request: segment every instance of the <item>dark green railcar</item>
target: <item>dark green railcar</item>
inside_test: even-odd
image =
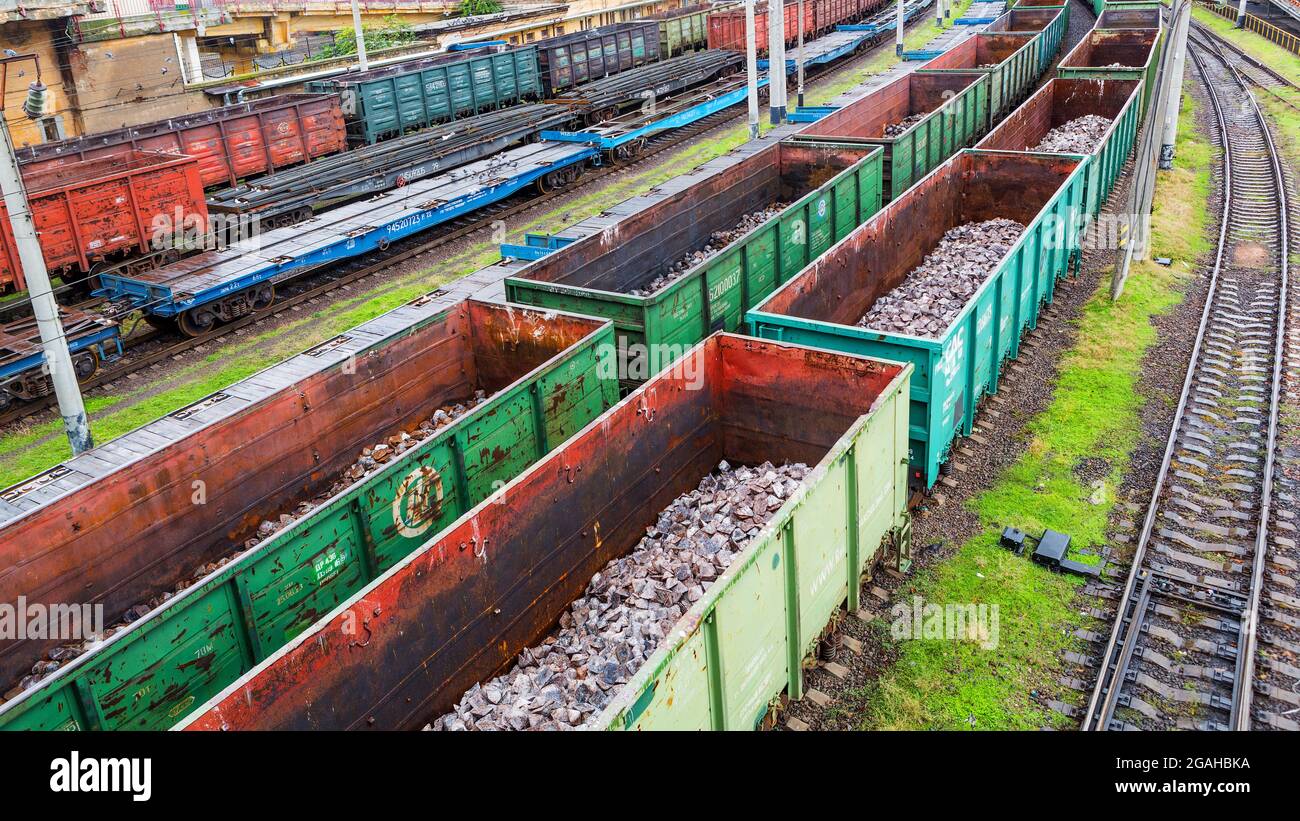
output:
[[[368,71],[307,83],[310,90],[340,95],[350,143],[355,145],[372,143],[418,129],[541,97],[543,93],[536,46],[506,48],[491,47],[415,60]]]
[[[971,146],[987,132],[990,120],[990,76],[980,72],[915,72],[903,76],[816,121],[802,131],[797,139],[850,142],[882,147],[882,179],[883,201],[888,202],[899,197],[914,183],[962,148]],[[909,118],[917,118],[910,126],[895,136],[885,136],[887,128]]]
[[[1164,29],[1098,29],[1094,28],[1061,61],[1057,68],[1057,77],[1102,80],[1139,80],[1143,85],[1139,117],[1144,118],[1153,92],[1160,61],[1160,51]]]
[[[609,318],[615,322],[625,384],[642,381],[714,331],[740,328],[745,311],[874,214],[881,206],[881,152],[877,147],[787,140],[763,148],[689,186],[626,217],[600,233],[555,251],[506,281],[507,298],[513,302]],[[788,203],[782,211],[673,280],[650,291],[650,283],[706,244],[714,232],[733,229],[746,216],[776,203]]]
[[[923,64],[917,73],[948,72],[983,72],[988,74],[990,81],[989,95],[991,123],[998,122],[1026,97],[1041,75],[1040,66],[1040,42],[1043,32],[1031,33],[977,33]]]

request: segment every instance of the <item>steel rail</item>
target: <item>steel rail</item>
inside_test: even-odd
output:
[[[1196,49],[1209,50],[1206,46],[1189,40],[1189,51],[1208,93],[1223,148],[1223,206],[1213,265],[1206,298],[1179,401],[1138,540],[1110,636],[1102,657],[1102,666],[1081,723],[1082,730],[1109,730],[1145,616],[1152,578],[1145,566],[1150,542],[1196,377],[1200,367],[1206,333],[1219,291],[1219,280],[1229,242],[1229,231],[1236,207],[1234,189],[1237,183],[1232,156],[1234,145],[1220,95]],[[1286,191],[1280,161],[1265,118],[1245,79],[1217,49],[1217,58],[1231,73],[1236,83],[1251,101],[1253,118],[1263,135],[1278,193],[1281,269],[1269,419],[1264,446],[1265,450],[1250,588],[1238,630],[1238,646],[1229,724],[1234,729],[1250,728],[1256,630],[1267,550],[1274,459],[1283,362],[1288,256]],[[1143,583],[1143,600],[1137,603],[1130,618],[1125,618],[1139,583]],[[1124,646],[1118,659],[1115,652],[1122,641]]]

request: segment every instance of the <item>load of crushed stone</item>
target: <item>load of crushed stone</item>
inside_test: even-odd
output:
[[[1056,153],[1090,154],[1097,149],[1101,141],[1113,121],[1109,118],[1090,114],[1076,118],[1050,130],[1033,150]]]
[[[730,229],[713,232],[707,242],[702,248],[688,253],[671,265],[666,273],[656,277],[644,287],[631,289],[628,293],[634,296],[648,296],[679,279],[695,267],[719,253],[733,242],[759,227],[764,223],[784,210],[787,204],[776,202],[763,209],[746,214],[737,224]]]
[[[804,463],[732,468],[725,460],[690,493],[683,494],[667,507],[632,552],[612,561],[592,577],[586,590],[561,616],[558,630],[539,645],[522,651],[511,671],[469,689],[451,711],[424,728],[435,730],[566,730],[586,724],[642,666],[692,604],[704,595],[778,509],[795,493],[810,470]]]
[[[1024,226],[1010,219],[998,218],[987,221],[963,224],[950,229],[936,246],[899,286],[878,298],[857,324],[862,327],[883,332],[935,338],[943,334],[969,300],[992,273],[1023,232]]]

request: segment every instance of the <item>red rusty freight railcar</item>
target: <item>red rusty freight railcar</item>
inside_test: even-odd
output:
[[[79,280],[101,261],[122,259],[160,249],[152,243],[159,228],[176,224],[206,227],[208,214],[197,160],[191,157],[147,151],[129,151],[118,156],[102,157],[23,174],[44,261],[51,274]],[[26,286],[6,209],[0,201],[0,290],[23,290]],[[161,238],[169,240],[173,235],[169,229]]]
[[[708,47],[744,52],[746,48],[746,20],[744,8],[716,11],[708,17]],[[784,32],[787,45],[794,45],[799,38],[799,2],[789,2],[784,5]],[[757,53],[766,54],[768,47],[768,16],[766,6],[755,11],[755,29],[757,33]],[[812,39],[817,31],[816,3],[809,0],[803,4],[803,15],[802,19],[805,39]]]
[[[17,155],[25,173],[101,156],[115,156],[137,149],[183,154],[198,158],[203,187],[233,185],[239,180],[344,150],[346,146],[346,130],[338,96],[322,94],[286,94],[122,129],[19,149]]]

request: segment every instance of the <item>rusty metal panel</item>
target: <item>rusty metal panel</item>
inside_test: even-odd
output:
[[[237,653],[209,669],[192,663],[209,652],[203,645],[189,646],[179,657],[168,636],[204,634],[222,617],[215,601],[231,602],[253,622],[233,621],[246,668],[314,618],[311,608],[349,584],[359,586],[568,436],[617,400],[615,373],[603,363],[614,345],[609,323],[571,315],[466,301],[447,306],[434,300],[380,342],[358,345],[347,334],[290,360],[297,367],[316,359],[312,374],[247,392],[257,399],[231,411],[233,388],[167,417],[167,427],[208,411],[221,417],[192,431],[147,426],[98,449],[122,466],[106,477],[61,476],[42,485],[43,503],[0,528],[0,600],[103,605],[109,624],[127,608],[192,581],[194,568],[239,552],[263,520],[294,510],[295,521],[100,646],[92,656],[120,658],[116,666],[84,657],[0,710],[0,726],[48,726],[51,694],[71,687],[93,702],[105,686],[167,670],[167,696],[143,711],[99,716],[98,726],[159,727],[176,717],[168,714],[186,693],[199,698],[230,680]],[[426,418],[438,407],[471,397],[477,388],[488,400],[443,430],[333,495],[331,487],[363,449]],[[414,517],[409,505],[400,508],[404,529],[393,524],[413,458],[443,474],[437,515]],[[13,682],[52,644],[33,640],[0,642],[0,681]],[[259,611],[252,605],[282,580],[275,607]],[[317,573],[306,591],[288,571]],[[233,598],[204,599],[212,590],[245,591]],[[308,514],[295,510],[302,500],[317,503]],[[202,483],[203,504],[195,504],[196,481]],[[454,465],[444,460],[450,446]]]
[[[798,460],[816,466],[805,485],[718,584],[721,591],[768,545],[775,531],[821,521],[848,497],[842,481],[850,464],[871,465],[857,499],[887,500],[870,513],[855,505],[865,524],[853,576],[874,558],[883,532],[903,524],[900,460],[904,427],[898,424],[909,368],[897,364],[719,334],[691,350],[680,369],[666,370],[504,488],[491,503],[482,504],[239,681],[216,696],[183,725],[191,729],[382,729],[418,727],[451,705],[465,689],[509,666],[518,652],[542,637],[597,570],[635,545],[668,502],[693,487],[724,458],[737,465]],[[789,654],[782,643],[775,655],[793,662],[747,701],[749,715],[797,676],[803,647]],[[802,608],[806,629],[831,617],[824,607],[834,594],[782,601],[767,617],[785,621],[786,607]],[[798,549],[847,549],[851,524],[841,515],[835,541],[798,540]],[[693,634],[717,600],[716,596],[689,611],[671,634]],[[668,641],[645,667],[652,672],[678,648]],[[848,591],[848,571],[831,580],[831,587]],[[730,647],[733,659],[741,657],[744,630]],[[860,439],[869,428],[886,434],[877,439]],[[699,726],[683,718],[677,727]]]
[[[308,94],[286,94],[102,133],[22,148],[15,152],[25,174],[98,157],[116,157],[133,150],[148,150],[182,154],[199,159],[202,186],[234,185],[244,176],[259,174],[343,150],[346,146],[346,133],[338,95]]]
[[[1095,216],[1101,208],[1130,151],[1136,132],[1141,85],[1138,80],[1099,80],[1054,78],[1011,114],[975,147],[979,149],[1010,151],[1031,151],[1054,128],[1089,114],[1105,117],[1113,121],[1087,160],[1085,175],[1085,216]]]
[[[971,433],[976,405],[984,394],[996,392],[1002,360],[1018,355],[1021,331],[1035,326],[1041,306],[1050,300],[1057,279],[1065,274],[1077,244],[1083,191],[1082,156],[967,150],[946,162],[747,314],[750,330],[757,336],[913,363],[917,367],[912,379],[911,446],[913,478],[920,487],[932,487],[955,435]],[[1011,218],[1026,226],[1024,234],[938,338],[880,332],[855,325],[877,299],[899,285],[951,227],[998,217]]]
[[[1139,80],[1143,83],[1142,101],[1139,116],[1144,118],[1155,83],[1155,75],[1159,68],[1161,43],[1164,29],[1098,29],[1094,28],[1062,59],[1057,68],[1057,76],[1063,78]]]
[[[196,218],[206,226],[208,214],[196,161],[190,157],[141,151],[131,151],[120,155],[24,172],[30,207],[46,264],[51,274],[73,272],[88,273],[94,262],[154,250],[152,242],[155,229],[161,225],[184,225],[186,219]],[[5,224],[0,260],[10,259],[11,272],[17,263],[7,212],[0,202],[0,218]]]

